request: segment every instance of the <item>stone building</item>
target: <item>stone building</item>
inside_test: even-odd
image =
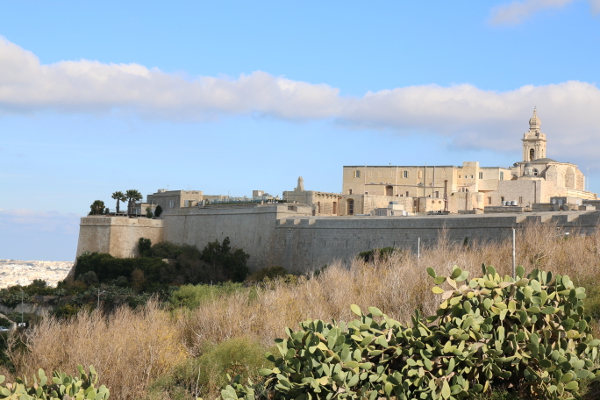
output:
[[[308,191],[304,189],[303,177],[299,177],[297,187],[292,191],[283,191],[283,199],[288,202],[293,203],[298,203],[308,205],[312,210],[312,216],[318,216],[320,215],[327,216],[345,215],[340,213],[340,205],[342,201],[342,196],[338,193],[332,193],[316,191]]]
[[[585,186],[585,177],[576,165],[546,158],[547,139],[545,134],[540,131],[541,122],[535,109],[533,116],[529,121],[530,128],[523,136],[522,142],[523,152],[523,160],[508,168],[496,167],[481,167],[478,162],[463,162],[461,166],[344,166],[342,192],[345,201],[340,208],[343,215],[370,214],[374,209],[386,207],[391,200],[405,205],[404,209],[411,213],[445,212],[458,213],[482,211],[486,207],[500,207],[508,201],[531,208],[533,204],[550,203],[554,197],[567,197],[576,199],[591,200],[596,198],[596,194],[584,190]]]

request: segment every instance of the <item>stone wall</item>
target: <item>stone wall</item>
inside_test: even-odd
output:
[[[313,217],[311,207],[291,204],[267,204],[261,205],[218,206],[182,208],[165,217],[163,235],[163,221],[143,218],[136,219],[120,217],[87,217],[82,219],[78,250],[78,255],[86,251],[102,251],[120,257],[130,257],[134,255],[139,237],[150,238],[153,243],[166,240],[179,244],[191,244],[203,249],[208,243],[229,237],[232,247],[242,249],[250,255],[249,266],[252,270],[272,266],[282,266],[291,271],[305,271],[318,268],[335,260],[347,260],[355,257],[357,253],[375,248],[392,247],[416,251],[418,237],[424,247],[435,244],[441,231],[446,230],[449,240],[462,242],[466,239],[471,243],[503,240],[509,238],[513,227],[521,229],[530,223],[551,223],[561,227],[565,231],[578,229],[582,234],[592,233],[597,227],[600,220],[600,212],[536,212],[505,214],[441,215],[400,217],[347,216],[343,217]]]
[[[397,217],[368,217],[306,218],[282,219],[278,221],[275,236],[278,239],[271,244],[278,247],[272,253],[281,255],[282,261],[280,265],[289,270],[302,271],[318,268],[335,260],[347,260],[353,258],[360,252],[375,248],[394,247],[416,252],[418,237],[423,247],[433,245],[437,242],[440,232],[445,229],[450,240],[463,243],[466,238],[471,243],[503,240],[511,237],[513,227],[520,229],[531,223],[549,223],[556,224],[566,231],[577,230],[583,234],[592,233],[596,228],[600,214],[596,212],[564,212],[562,213],[535,213],[486,215],[482,214],[464,215]]]
[[[86,252],[93,252],[108,253],[116,257],[125,258],[133,257],[137,255],[137,245],[140,237],[148,238],[154,243],[163,241],[163,220],[159,219],[118,217],[96,216],[81,217],[80,230],[76,257]]]
[[[248,263],[251,269],[258,269],[269,266],[282,265],[281,254],[277,253],[277,246],[272,245],[280,239],[275,229],[277,219],[299,216],[309,216],[313,213],[311,207],[307,206],[290,204],[280,204],[195,207],[188,209],[180,209],[165,217],[164,239],[178,244],[189,244],[197,246],[201,250],[210,242],[217,240],[221,242],[228,236],[232,247],[242,249],[251,256]]]

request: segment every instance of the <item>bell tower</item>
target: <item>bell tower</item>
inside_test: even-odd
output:
[[[541,120],[538,118],[536,108],[534,108],[533,115],[529,122],[530,127],[528,132],[524,133],[523,140],[523,161],[528,162],[547,157],[546,152],[546,135],[540,131]]]

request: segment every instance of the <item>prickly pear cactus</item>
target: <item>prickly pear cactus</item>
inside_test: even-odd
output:
[[[267,377],[266,387],[274,399],[311,399],[356,398],[374,400],[381,397],[395,397],[401,400],[416,399],[447,400],[468,399],[499,384],[508,384],[526,391],[535,398],[552,400],[577,398],[578,380],[596,376],[592,372],[600,341],[592,337],[588,321],[583,315],[582,299],[586,296],[583,288],[576,288],[567,276],[557,276],[553,281],[551,273],[536,270],[524,278],[524,270],[520,267],[516,278],[500,277],[493,267],[483,268],[483,277],[467,281],[468,273],[455,266],[451,276],[437,276],[433,269],[428,270],[436,285],[432,290],[443,298],[435,317],[424,318],[417,312],[412,318],[412,327],[405,327],[371,306],[366,315],[356,304],[350,307],[360,318],[346,324],[342,322],[306,321],[300,324],[301,330],[296,332],[286,328],[286,339],[276,339],[279,354],[266,354],[275,367],[261,370],[261,374]],[[238,388],[229,387],[222,398],[249,397],[248,389],[238,383]]]
[[[90,374],[86,374],[82,366],[78,365],[79,377],[74,377],[61,372],[54,372],[53,376],[50,380],[43,370],[39,369],[37,378],[34,374],[34,384],[28,385],[26,378],[17,378],[15,383],[4,383],[5,377],[0,374],[0,399],[21,400],[33,400],[37,399],[52,400],[68,399],[75,400],[107,400],[109,397],[109,390],[103,385],[96,389],[95,386],[98,380],[98,376],[93,366],[89,367]]]
[[[439,285],[433,288],[434,293],[441,293],[443,301],[435,316],[428,318],[428,322],[437,322],[437,328],[449,338],[445,346],[454,347],[462,345],[479,346],[478,351],[469,359],[473,366],[461,374],[477,382],[476,389],[486,390],[492,385],[502,381],[525,388],[536,398],[559,399],[577,397],[579,379],[594,378],[593,367],[598,355],[599,340],[592,337],[588,319],[583,314],[584,288],[576,288],[568,276],[557,275],[554,280],[551,273],[535,269],[525,278],[523,267],[518,267],[516,279],[506,276],[501,278],[493,267],[483,268],[483,277],[470,280],[467,284],[459,284],[467,279],[467,274],[456,267],[450,277],[437,276],[432,269],[427,270],[438,285],[446,283],[451,289],[444,291]]]

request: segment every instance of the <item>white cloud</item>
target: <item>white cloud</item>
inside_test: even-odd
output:
[[[192,80],[135,64],[104,64],[92,61],[68,61],[42,66],[36,56],[14,44],[0,38],[0,112],[22,113],[55,110],[66,112],[128,112],[151,118],[198,120],[225,115],[243,115],[258,114],[282,119],[327,120],[352,128],[367,127],[392,130],[400,134],[418,133],[444,135],[457,146],[503,150],[514,150],[514,144],[528,127],[527,122],[534,106],[538,107],[543,129],[551,140],[548,155],[558,158],[580,156],[592,158],[600,150],[596,128],[600,124],[600,90],[593,84],[575,81],[543,86],[527,86],[504,92],[484,90],[468,84],[445,87],[430,85],[405,87],[368,93],[361,97],[344,97],[339,95],[339,90],[324,84],[314,84],[276,77],[264,72],[256,72],[233,79],[201,77]]]
[[[247,75],[242,75],[236,80],[203,77],[190,81],[179,75],[166,73],[135,64],[104,64],[94,61],[65,61],[43,66],[35,55],[0,37],[0,112],[33,112],[46,109],[61,111],[87,111],[98,112],[116,110],[135,112],[152,117],[205,119],[218,114],[246,114],[257,112],[284,118],[326,118],[337,111],[334,107],[339,91],[326,85],[315,85],[272,76],[260,71]]]
[[[54,234],[78,234],[79,228],[80,216],[69,213],[69,214],[54,212],[35,211],[23,209],[0,209],[0,232],[5,231],[15,234],[30,232],[34,232],[38,233],[42,232]]]
[[[574,0],[524,0],[520,1],[514,1],[508,4],[495,7],[492,12],[490,23],[499,25],[508,24],[519,24],[537,12],[549,8],[560,8],[573,1]]]
[[[496,25],[515,25],[523,22],[536,13],[546,9],[556,9],[561,8],[566,5],[573,2],[573,0],[522,0],[520,1],[512,1],[511,3],[498,6],[493,8],[491,14],[490,23]],[[600,0],[587,0],[590,5],[592,14],[596,14],[600,13]]]

